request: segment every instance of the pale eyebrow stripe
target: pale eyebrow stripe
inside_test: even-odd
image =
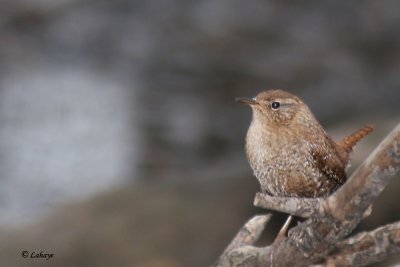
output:
[[[281,106],[290,106],[294,105],[294,103],[280,103]]]

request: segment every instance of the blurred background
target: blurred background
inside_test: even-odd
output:
[[[250,109],[233,102],[236,96],[252,96],[264,89],[282,88],[302,97],[336,141],[367,123],[375,124],[376,132],[357,145],[350,174],[400,120],[400,2],[395,0],[367,1],[311,1],[299,3],[291,1],[181,0],[156,1],[100,0],[1,0],[0,5],[0,146],[0,259],[2,266],[123,266],[158,267],[207,266],[214,262],[247,219],[266,211],[252,207],[253,198],[259,187],[247,163],[244,152],[244,138],[251,118]],[[363,221],[357,231],[369,230],[400,219],[398,200],[400,180],[397,176],[379,198],[370,217]],[[287,216],[275,213],[274,217],[260,245],[269,244]],[[54,253],[53,259],[23,259],[20,253],[24,251]],[[400,261],[398,256],[375,266],[396,266]]]

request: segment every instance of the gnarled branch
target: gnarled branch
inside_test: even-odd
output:
[[[399,254],[400,252],[400,222],[389,224],[378,228],[372,231],[360,233],[354,236],[341,241],[336,245],[334,250],[326,259],[324,263],[312,266],[314,267],[333,266],[363,266],[381,261],[390,255]]]

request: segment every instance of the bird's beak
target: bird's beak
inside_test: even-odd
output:
[[[245,104],[252,106],[253,105],[258,105],[258,103],[254,98],[250,99],[252,98],[241,97],[237,97],[239,98],[235,98],[235,102],[236,101],[240,103]]]

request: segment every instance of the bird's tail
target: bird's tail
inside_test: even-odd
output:
[[[345,152],[350,153],[355,145],[364,137],[370,133],[374,130],[374,127],[371,125],[367,125],[362,128],[358,130],[350,135],[344,138],[340,141],[337,143],[339,147],[341,147]]]

